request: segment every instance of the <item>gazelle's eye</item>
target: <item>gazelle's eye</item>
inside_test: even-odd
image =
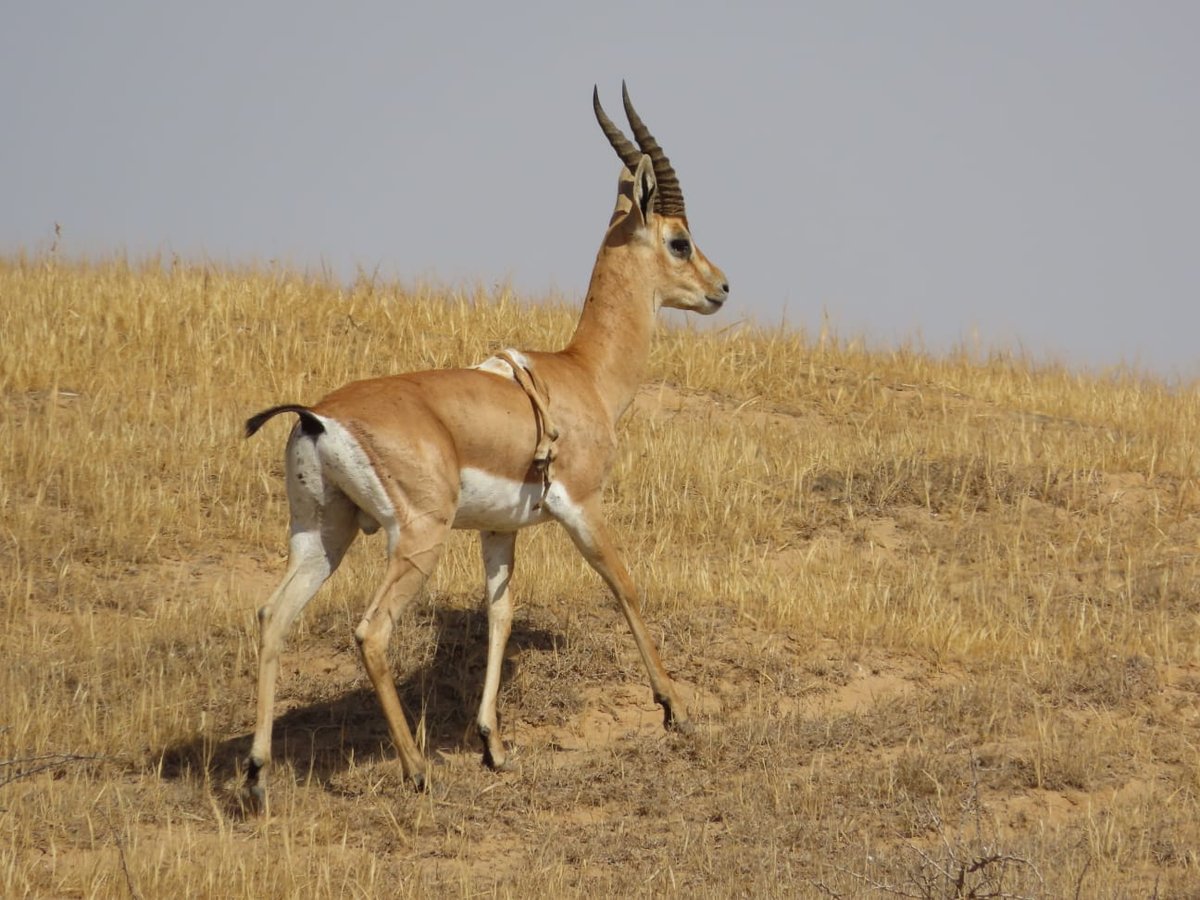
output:
[[[678,258],[686,260],[691,257],[692,247],[690,242],[687,238],[681,237],[677,237],[669,240],[668,245],[670,252]]]

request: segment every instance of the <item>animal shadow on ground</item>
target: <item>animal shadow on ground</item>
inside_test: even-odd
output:
[[[427,661],[411,669],[396,683],[411,727],[423,715],[426,753],[435,764],[440,751],[457,751],[477,743],[474,720],[482,690],[487,650],[487,622],[485,609],[448,609],[432,606],[418,612],[418,618],[430,624],[434,648]],[[290,763],[297,775],[332,790],[331,779],[354,761],[394,757],[395,753],[374,691],[369,685],[344,691],[327,699],[297,705],[280,714],[286,702],[282,693],[288,670],[285,649],[272,743],[273,766]],[[204,778],[218,784],[240,777],[253,735],[248,733],[221,741],[204,734],[164,747],[158,755],[160,776],[171,781]],[[563,636],[519,620],[514,619],[502,676],[505,683],[511,678],[520,650],[551,651],[565,643]],[[253,696],[246,696],[245,703],[252,709]]]

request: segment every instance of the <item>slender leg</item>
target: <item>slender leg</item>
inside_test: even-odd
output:
[[[261,806],[266,801],[265,782],[261,772],[269,761],[273,723],[273,714],[279,659],[285,636],[299,614],[337,567],[357,532],[353,506],[345,497],[335,497],[311,522],[293,520],[289,551],[289,565],[282,582],[259,612],[260,638],[256,728],[247,764],[247,784],[252,800]]]
[[[477,721],[479,733],[484,745],[484,762],[493,769],[502,770],[506,769],[507,756],[500,732],[497,701],[506,644],[510,635],[513,609],[508,588],[514,561],[516,533],[483,531],[480,536],[486,576],[486,598],[488,613],[488,651],[486,675]]]
[[[448,528],[444,528],[419,550],[411,550],[411,541],[406,541],[392,551],[385,577],[355,632],[363,662],[378,698],[392,739],[398,753],[403,773],[420,790],[426,785],[426,764],[409,728],[387,659],[387,649],[396,620],[418,593],[439,558]]]
[[[603,517],[598,498],[592,498],[580,505],[567,505],[561,501],[550,507],[586,560],[610,587],[624,614],[648,673],[655,701],[664,708],[664,727],[686,733],[692,732],[692,727],[684,706],[648,632],[640,612],[640,602],[636,587],[622,561]]]

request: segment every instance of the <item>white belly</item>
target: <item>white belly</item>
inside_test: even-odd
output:
[[[510,480],[475,468],[466,468],[460,471],[460,492],[457,510],[453,524],[453,528],[500,531],[511,531],[547,520],[550,516],[543,505],[544,493],[542,483],[532,484]]]

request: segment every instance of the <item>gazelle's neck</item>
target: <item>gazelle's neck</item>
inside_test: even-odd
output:
[[[585,303],[573,337],[563,353],[574,358],[591,376],[614,425],[628,407],[644,377],[650,350],[655,314],[654,297],[647,278],[639,278],[637,272],[620,266],[621,253],[606,247],[601,250],[589,286]]]

